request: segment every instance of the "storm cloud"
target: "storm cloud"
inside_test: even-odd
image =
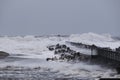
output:
[[[69,34],[84,33],[88,32],[103,33],[109,33],[115,36],[116,36],[120,35],[120,31],[119,33],[120,27],[120,0],[0,0],[0,35],[40,35],[59,34]]]

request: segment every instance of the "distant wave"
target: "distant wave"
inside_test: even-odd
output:
[[[110,34],[98,34],[90,32],[89,33],[77,34],[73,34],[69,37],[69,41],[75,42],[79,42],[92,45],[93,44],[94,44],[101,47],[109,47],[113,49],[115,49],[115,48],[120,46],[120,41],[117,41],[113,38],[112,38]]]

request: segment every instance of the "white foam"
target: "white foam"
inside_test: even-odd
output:
[[[49,45],[53,45],[58,43],[65,44],[65,41],[70,41],[86,43],[91,44],[95,44],[101,46],[108,46],[113,47],[111,48],[118,47],[120,44],[120,42],[116,41],[109,36],[111,35],[100,35],[93,33],[86,33],[81,35],[79,34],[75,35],[71,35],[71,36],[67,38],[61,37],[37,37],[37,38],[33,36],[28,36],[20,37],[22,36],[12,37],[0,37],[0,50],[3,51],[10,53],[11,57],[13,57],[24,58],[20,60],[15,59],[8,61],[1,60],[0,62],[1,66],[18,66],[35,67],[39,66],[41,67],[50,68],[54,71],[59,71],[60,73],[76,75],[84,77],[82,76],[98,76],[102,74],[103,76],[106,72],[106,74],[108,77],[109,75],[112,71],[108,73],[107,72],[108,70],[103,69],[100,67],[96,65],[90,65],[83,63],[72,63],[55,61],[50,62],[48,61],[47,63],[46,58],[49,57],[53,57],[54,55],[54,53],[50,51],[46,48]],[[22,56],[18,56],[14,54],[22,54]]]
[[[73,34],[69,37],[69,41],[82,43],[86,44],[90,44],[90,45],[94,44],[100,47],[109,47],[113,49],[118,48],[120,45],[120,41],[116,41],[112,38],[110,34],[100,34],[102,35],[93,33],[89,32],[91,33],[77,34]]]

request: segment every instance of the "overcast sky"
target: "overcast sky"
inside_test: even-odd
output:
[[[109,33],[115,36],[116,36],[120,35],[120,0],[0,0],[0,35],[40,35],[59,34],[69,34],[84,33],[88,32],[103,33]]]

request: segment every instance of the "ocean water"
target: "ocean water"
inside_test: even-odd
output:
[[[29,35],[27,36],[18,36],[12,37],[4,36],[0,37],[0,51],[4,51],[9,53],[10,55],[10,56],[4,59],[0,59],[0,80],[10,80],[8,79],[15,80],[58,80],[92,80],[102,78],[106,78],[111,77],[116,78],[120,78],[120,75],[117,75],[115,70],[104,67],[102,67],[99,65],[93,65],[82,62],[76,62],[58,61],[46,61],[46,58],[51,57],[55,57],[54,52],[48,50],[46,46],[58,44],[64,44],[69,45],[65,43],[67,42],[65,41],[80,42],[87,44],[94,44],[101,47],[109,47],[113,49],[114,49],[120,46],[120,41],[118,40],[113,39],[110,35],[106,34],[101,34],[103,35],[92,33],[85,33],[83,34],[73,34],[69,36],[53,36],[55,35],[49,36],[40,36],[38,37]],[[74,48],[74,50],[79,51],[79,49],[78,48]],[[87,50],[86,53],[88,52],[89,53]]]

